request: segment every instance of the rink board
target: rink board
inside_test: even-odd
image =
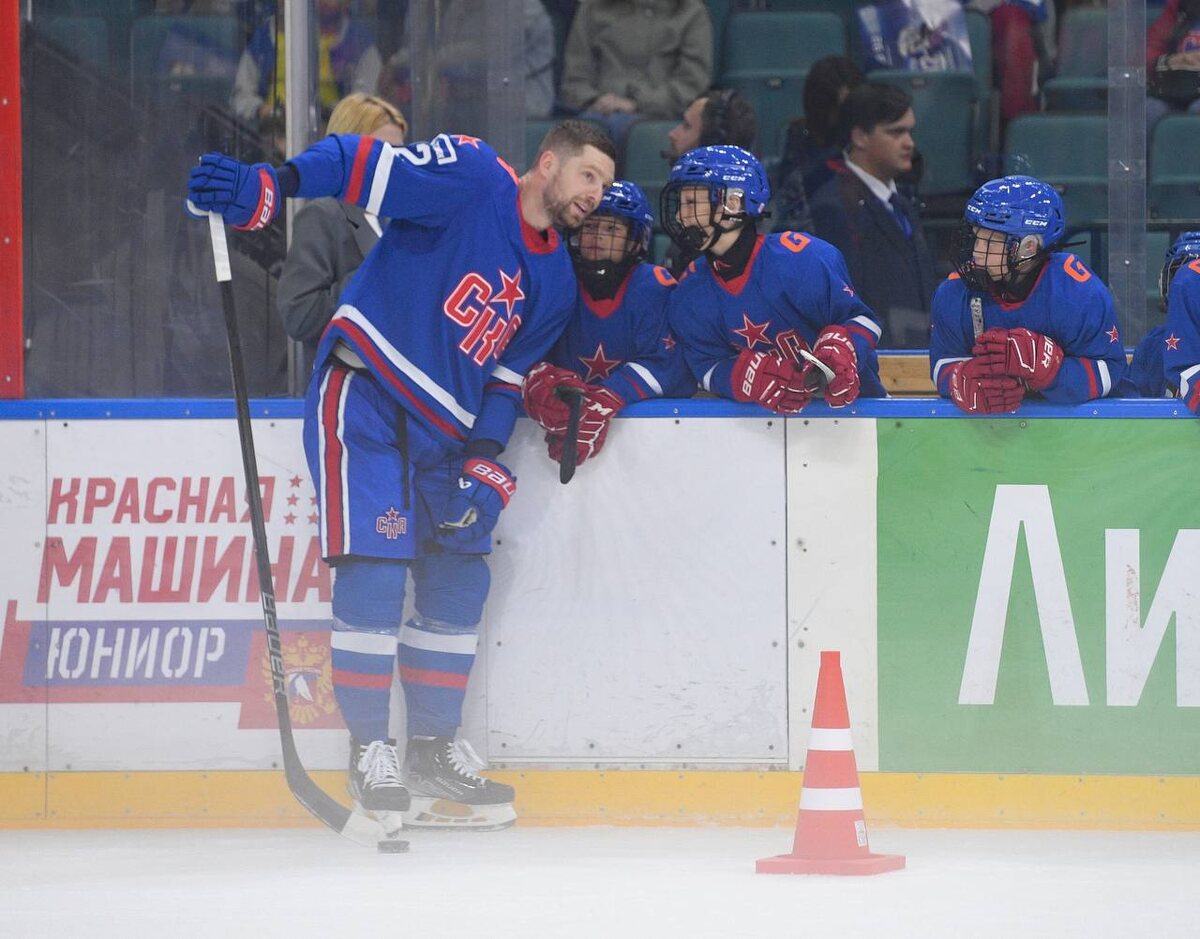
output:
[[[605,453],[563,488],[533,426],[522,420],[506,456],[521,490],[497,528],[492,587],[463,732],[506,774],[518,774],[526,819],[775,821],[793,811],[821,648],[841,650],[858,763],[878,819],[903,824],[986,824],[1002,811],[1012,824],[1082,823],[1046,806],[1092,798],[1091,824],[1192,826],[1171,776],[1200,772],[1200,607],[1189,571],[1200,569],[1200,514],[1186,482],[1199,428],[1168,401],[1038,410],[1035,420],[949,420],[944,402],[874,402],[837,415],[819,406],[792,420],[717,401],[643,404],[617,423]],[[297,816],[275,772],[278,747],[234,425],[225,402],[19,402],[0,412],[0,522],[6,535],[0,572],[0,823],[295,823]],[[337,778],[347,744],[333,702],[327,647],[329,575],[317,558],[317,514],[300,443],[297,402],[257,402],[255,428],[295,725],[306,765]],[[1122,811],[1122,787],[1160,780]],[[1022,806],[1016,773],[1045,798]],[[160,793],[184,791],[183,807],[167,808]]]

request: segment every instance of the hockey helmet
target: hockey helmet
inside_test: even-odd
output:
[[[1190,261],[1200,258],[1200,231],[1187,231],[1180,234],[1168,248],[1160,274],[1159,283],[1160,299],[1165,310],[1167,303],[1170,284],[1179,268]]]
[[[731,145],[713,145],[694,149],[683,155],[672,168],[660,199],[660,211],[663,227],[674,241],[682,247],[695,251],[704,250],[721,234],[734,230],[748,218],[758,218],[763,216],[771,194],[770,186],[762,164],[754,155],[739,147]],[[714,209],[721,207],[724,214],[711,232],[696,224],[687,224],[680,218],[681,190],[692,185],[708,189],[710,206]],[[741,209],[735,213],[729,209],[728,197],[735,194],[741,197]]]

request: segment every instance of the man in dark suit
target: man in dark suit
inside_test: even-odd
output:
[[[897,190],[896,178],[911,170],[914,148],[912,136],[915,120],[909,95],[891,86],[868,82],[850,92],[841,107],[841,126],[845,147],[843,164],[837,165],[835,175],[817,190],[810,204],[815,234],[839,248],[845,258],[853,284],[885,330],[880,345],[886,348],[925,348],[928,344],[931,299],[935,284],[932,259],[915,206]]]

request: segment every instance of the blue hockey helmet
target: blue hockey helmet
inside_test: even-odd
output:
[[[1170,284],[1179,268],[1190,261],[1200,258],[1200,231],[1187,231],[1180,234],[1172,243],[1166,252],[1159,280],[1160,299],[1165,310]]]
[[[1053,187],[1031,176],[1013,175],[989,181],[978,188],[966,205],[964,217],[967,222],[975,226],[1002,232],[1019,240],[1029,235],[1040,236],[1044,245],[1049,249],[1060,243],[1065,233],[1065,209],[1060,195]]]
[[[713,145],[694,149],[683,155],[672,167],[660,200],[660,214],[664,228],[673,240],[682,247],[694,251],[704,250],[721,234],[736,229],[748,218],[763,217],[771,192],[768,178],[760,161],[748,151],[734,145]],[[708,189],[710,205],[714,208],[721,207],[724,214],[711,231],[697,224],[688,224],[680,218],[681,190],[692,185]],[[735,213],[728,209],[728,197],[731,193],[741,196],[741,209]]]
[[[625,180],[616,180],[605,192],[599,204],[591,215],[596,216],[608,215],[628,219],[631,224],[630,238],[642,257],[646,253],[654,223],[652,211],[648,200],[643,191],[635,183]]]
[[[1051,252],[1063,239],[1065,232],[1065,213],[1061,197],[1053,187],[1030,176],[1013,175],[989,181],[978,188],[965,206],[963,222],[954,233],[951,248],[954,267],[969,289],[989,293],[1006,302],[1019,302],[1027,296]],[[1000,233],[1001,237],[989,236],[980,230]]]

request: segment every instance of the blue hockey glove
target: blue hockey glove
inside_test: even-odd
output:
[[[443,520],[438,527],[438,541],[447,548],[464,547],[490,534],[498,520],[500,513],[516,490],[516,479],[502,464],[479,458],[469,458],[464,463],[457,484],[458,488],[447,504]]]
[[[258,230],[269,224],[279,210],[281,203],[278,180],[274,169],[267,163],[244,164],[223,155],[209,153],[201,157],[199,165],[190,170],[188,186],[189,199],[200,210],[214,212],[224,216],[228,223],[238,230]]]

